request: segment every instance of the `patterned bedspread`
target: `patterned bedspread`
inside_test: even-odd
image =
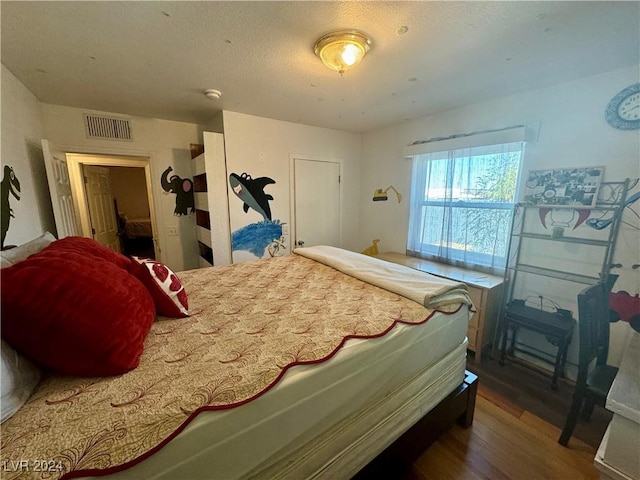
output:
[[[25,406],[1,426],[2,478],[55,478],[103,473],[119,470],[154,453],[182,430],[201,411],[236,407],[254,399],[276,384],[289,367],[299,364],[322,362],[336,353],[348,338],[382,336],[398,322],[417,324],[427,321],[433,311],[398,294],[370,285],[310,259],[292,255],[262,261],[189,271],[180,274],[189,296],[191,317],[182,319],[157,318],[145,342],[145,349],[138,368],[120,377],[84,379],[56,376],[45,379]],[[457,304],[440,307],[441,311],[452,312],[461,307]],[[35,471],[33,462],[42,462],[40,471]]]

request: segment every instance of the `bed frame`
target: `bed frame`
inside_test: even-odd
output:
[[[467,429],[473,422],[478,377],[465,369],[463,382],[426,414],[422,414],[420,405],[424,399],[422,392],[415,392],[414,398],[371,428],[361,432],[356,440],[331,458],[321,441],[310,451],[304,449],[285,460],[286,466],[275,464],[269,469],[259,471],[247,477],[252,480],[262,478],[282,479],[305,478],[309,480],[336,479],[345,479],[366,480],[384,478],[395,478],[409,467],[435,441],[456,422]],[[339,434],[324,439],[324,443],[332,444],[334,439],[340,441]],[[396,438],[385,449],[383,438]],[[318,457],[325,464],[317,470]],[[317,466],[307,468],[306,463]]]
[[[478,376],[465,369],[465,378],[458,388],[395,441],[359,472],[352,480],[367,480],[375,478],[392,478],[408,468],[432,444],[455,423],[465,428],[470,427],[473,422],[478,382]]]

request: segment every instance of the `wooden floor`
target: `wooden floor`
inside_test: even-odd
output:
[[[486,357],[480,364],[469,360],[467,368],[480,377],[480,384],[494,392],[494,397],[499,396],[509,401],[513,408],[520,410],[525,410],[559,428],[563,427],[571,406],[574,384],[564,379],[560,379],[557,390],[551,390],[550,374],[542,374],[538,371],[520,364],[508,361],[505,366],[501,366],[497,360]],[[597,449],[613,414],[604,408],[596,407],[589,421],[579,421],[574,431],[573,436],[582,440],[587,444]]]
[[[593,466],[595,454],[611,417],[611,412],[599,407],[595,408],[590,423],[580,420],[567,448],[557,443],[572,398],[573,384],[563,380],[556,391],[551,390],[549,376],[517,364],[498,365],[497,361],[488,359],[479,364],[469,361],[467,368],[479,376],[474,421],[468,430],[455,424],[437,436],[424,432],[424,447],[417,446],[403,460],[395,455],[381,455],[356,476],[353,480],[474,480],[478,479],[495,480],[529,480],[548,479],[553,480],[608,479]],[[400,452],[410,451],[407,446],[400,446]],[[409,446],[418,445],[412,441]]]
[[[456,425],[446,432],[403,472],[396,477],[405,480],[431,480],[450,479],[454,480],[481,479],[501,480],[506,479],[605,479],[593,465],[596,449],[573,437],[567,449],[556,443],[561,430],[497,394],[479,383],[474,422],[471,428],[465,429]]]

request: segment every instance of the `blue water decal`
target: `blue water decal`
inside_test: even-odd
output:
[[[279,220],[267,220],[247,225],[233,232],[231,236],[232,246],[232,250],[244,250],[250,252],[259,258],[263,257],[265,250],[275,239],[279,239],[282,235],[282,225]]]

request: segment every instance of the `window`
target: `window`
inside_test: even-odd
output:
[[[410,214],[407,250],[410,254],[464,267],[480,269],[501,274],[505,266],[508,246],[512,209],[517,197],[517,188],[523,149],[523,142],[499,144],[432,152],[413,156],[413,163]]]

